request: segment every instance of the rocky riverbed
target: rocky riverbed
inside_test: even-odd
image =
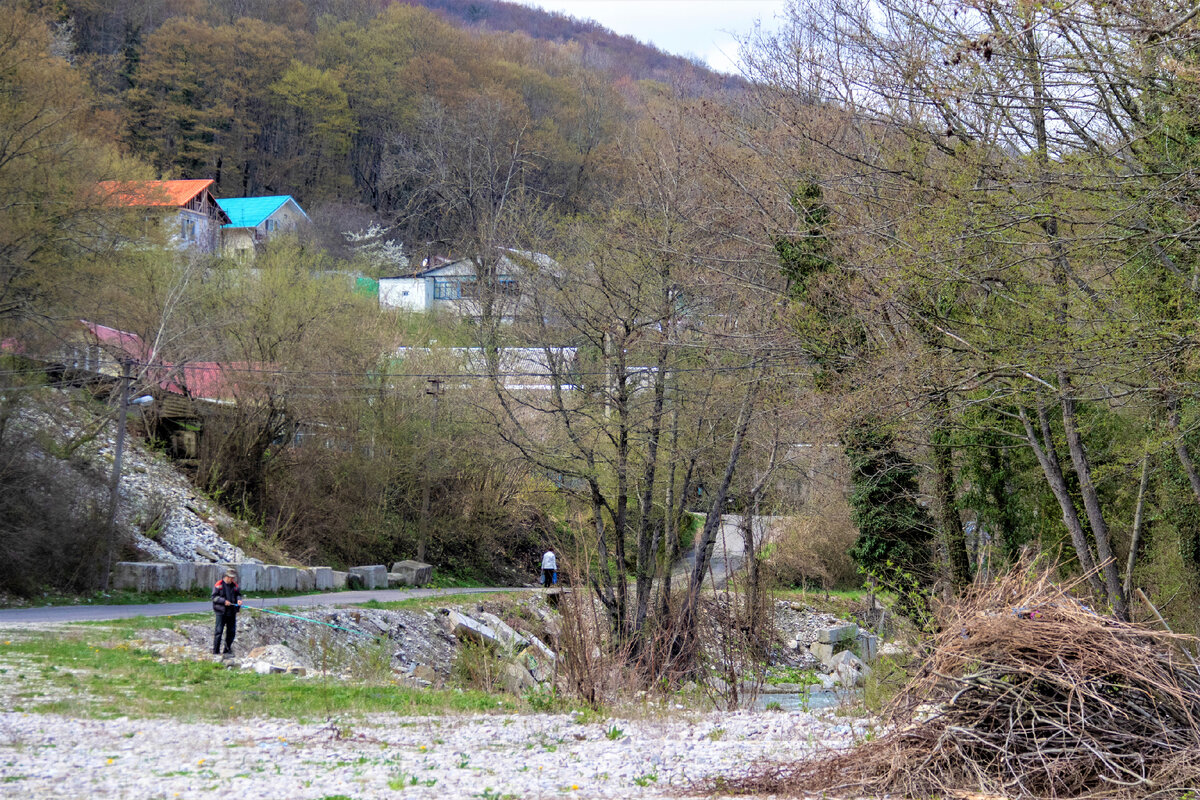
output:
[[[695,713],[655,706],[634,717],[582,720],[577,715],[547,714],[405,717],[384,715],[306,723],[233,717],[219,724],[162,719],[75,719],[52,714],[0,713],[0,785],[15,798],[197,798],[217,796],[308,799],[340,797],[357,798],[654,798],[708,796],[712,780],[741,776],[754,766],[784,764],[859,741],[869,732],[865,722],[803,712]]]

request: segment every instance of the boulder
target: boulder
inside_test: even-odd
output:
[[[530,646],[522,653],[522,660],[525,666],[536,681],[543,683],[553,678],[556,662],[556,654],[547,647],[541,640],[534,636],[529,636]]]
[[[422,586],[428,584],[432,579],[433,567],[428,564],[412,560],[405,560],[393,564],[390,573],[399,576],[400,585],[415,586]]]
[[[437,674],[433,668],[427,665],[418,665],[412,670],[411,675],[413,678],[433,684],[437,679]]]
[[[870,673],[870,669],[855,655],[849,651],[843,651],[836,654],[830,662],[833,674],[837,676],[842,685],[848,688],[861,684],[862,680]]]
[[[510,694],[518,695],[526,690],[534,687],[537,683],[529,671],[519,664],[510,661],[505,663],[500,678],[503,689]]]
[[[218,559],[217,555],[207,548],[200,545],[195,545],[193,549],[196,555],[205,562],[217,562]]]
[[[385,565],[372,565],[370,566],[361,566],[351,567],[349,570],[350,575],[357,575],[361,577],[364,589],[387,588],[387,571]]]

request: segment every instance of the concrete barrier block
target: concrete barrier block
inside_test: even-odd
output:
[[[297,580],[296,587],[297,591],[304,591],[306,592],[315,590],[315,576],[312,570],[307,568],[300,568],[296,570]]]
[[[402,584],[410,586],[422,586],[428,584],[432,579],[433,567],[428,564],[412,560],[406,560],[394,563],[390,573],[398,575]]]
[[[197,589],[211,590],[214,586],[223,576],[226,568],[224,564],[198,563],[195,566],[195,579]]]
[[[860,631],[856,639],[856,645],[863,661],[870,663],[875,661],[878,655],[879,641],[878,636],[864,631]]]
[[[335,590],[344,590],[347,585],[348,572],[342,571],[331,570],[332,578],[332,588]]]
[[[260,591],[259,585],[262,569],[260,565],[248,563],[241,563],[237,565],[239,586],[243,592],[255,592]]]
[[[823,643],[829,643],[834,644],[849,640],[853,640],[858,634],[859,629],[855,623],[819,630],[817,634],[817,641]]]
[[[368,589],[387,588],[387,568],[383,565],[373,565],[369,566],[363,566],[351,567],[348,574],[360,576],[363,582],[363,588]]]
[[[295,591],[297,587],[297,570],[295,567],[283,566],[280,569],[280,582],[279,591]]]
[[[318,591],[328,591],[334,589],[334,571],[328,567],[314,567],[312,570],[314,577],[314,588]]]
[[[113,588],[141,592],[161,591],[173,587],[175,572],[170,564],[151,562],[118,562],[114,567],[111,581]]]
[[[186,592],[190,591],[196,587],[196,565],[192,562],[184,562],[176,564],[175,589]]]
[[[263,572],[260,576],[260,591],[271,592],[276,592],[280,590],[282,579],[282,573],[283,567],[278,565],[267,565],[262,568]]]

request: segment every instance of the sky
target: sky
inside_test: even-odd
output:
[[[738,39],[752,31],[756,20],[761,20],[765,29],[775,29],[777,17],[782,15],[787,6],[787,0],[516,0],[522,4],[567,14],[578,19],[591,19],[619,34],[628,35],[673,54],[699,57],[715,70],[728,73],[737,73]]]

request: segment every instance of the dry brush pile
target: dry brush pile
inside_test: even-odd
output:
[[[940,628],[924,667],[888,709],[888,735],[851,751],[747,780],[747,790],[822,791],[842,795],[959,796],[966,792],[1005,797],[1187,798],[1200,783],[1200,672],[1185,651],[1195,649],[1196,639],[1120,622],[1094,611],[1068,594],[1072,588],[1056,586],[1048,573],[1019,572],[975,590],[970,596],[940,610]]]

